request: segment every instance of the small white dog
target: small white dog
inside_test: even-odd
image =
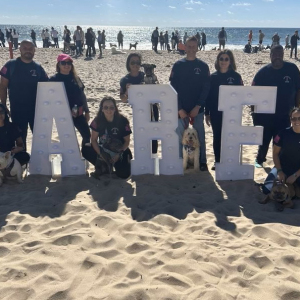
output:
[[[127,53],[120,50],[115,47],[111,47],[111,51],[113,55],[118,54],[125,54]]]
[[[0,152],[0,187],[6,179],[7,178],[16,177],[19,183],[23,183],[22,178],[22,168],[18,160],[12,157],[10,151],[4,153]]]
[[[184,131],[182,140],[183,148],[183,166],[184,170],[186,170],[189,164],[194,166],[194,170],[200,171],[199,170],[199,165],[200,149],[200,145],[197,132],[194,128],[188,128]]]

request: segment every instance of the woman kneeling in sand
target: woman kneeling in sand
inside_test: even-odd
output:
[[[132,132],[127,118],[120,114],[117,107],[115,99],[111,97],[105,97],[101,100],[99,110],[96,117],[92,122],[90,126],[92,130],[91,143],[92,141],[92,147],[84,147],[82,151],[84,157],[90,162],[97,167],[97,164],[101,161],[109,159],[109,163],[111,163],[115,169],[117,176],[124,179],[128,178],[131,174],[130,161],[132,158],[132,153],[128,147],[130,142],[130,135]],[[92,175],[97,178],[102,174],[96,170],[97,171]]]

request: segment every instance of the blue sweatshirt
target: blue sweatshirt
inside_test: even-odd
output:
[[[205,102],[209,92],[210,86],[210,74],[208,65],[202,61],[197,58],[195,60],[191,61],[185,58],[176,62],[173,67],[170,77],[170,82],[173,87],[178,93],[178,110],[184,109],[188,113],[197,105],[201,106],[199,113],[204,111]]]

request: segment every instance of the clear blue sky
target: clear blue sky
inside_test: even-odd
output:
[[[184,26],[193,27],[218,27],[222,26],[233,27],[288,27],[297,28],[300,24],[299,20],[300,0],[247,0],[243,1],[215,0],[106,0],[26,0],[16,0],[12,1],[6,0],[1,0],[0,20],[0,24],[27,24],[37,25],[41,24],[62,25],[66,24],[71,25],[118,25],[141,26],[180,27]]]

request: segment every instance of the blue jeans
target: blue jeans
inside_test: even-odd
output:
[[[81,39],[80,41],[76,41],[76,53],[77,55],[82,54],[82,44]]]
[[[204,112],[201,113],[200,113],[194,118],[194,122],[193,127],[197,131],[200,144],[200,163],[205,163],[207,162],[206,155],[205,132],[204,125]],[[185,125],[183,119],[178,118],[178,127],[176,131],[179,137],[179,155],[181,159],[183,156],[182,145],[181,140],[182,142],[183,133],[185,129]]]

